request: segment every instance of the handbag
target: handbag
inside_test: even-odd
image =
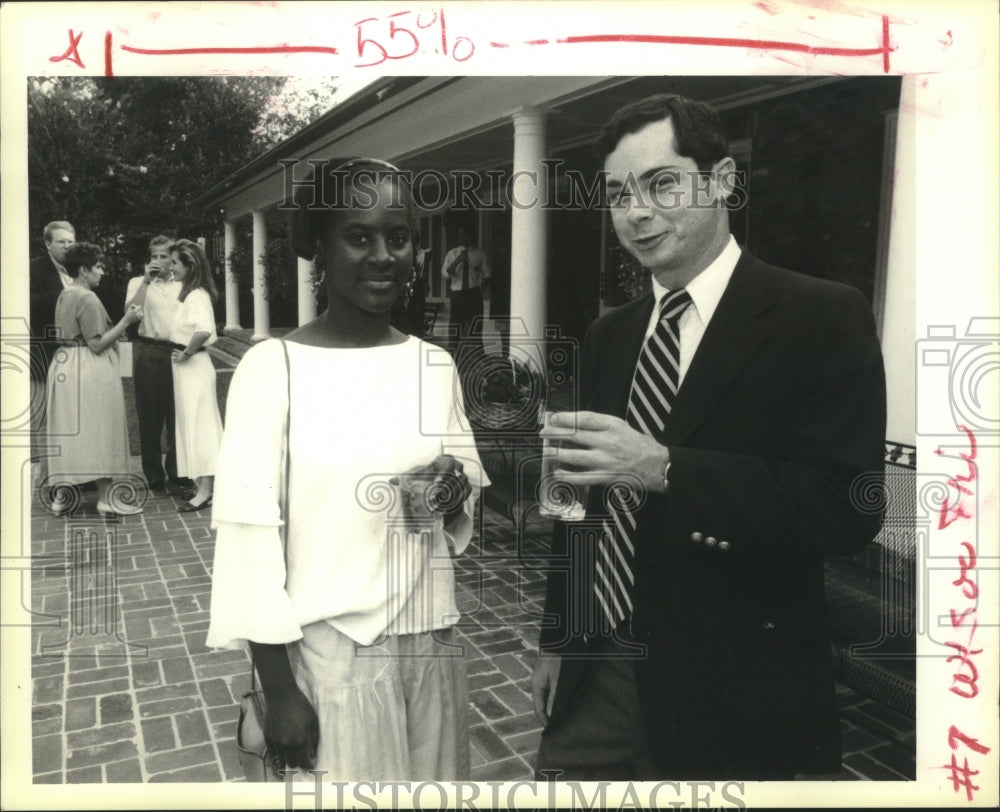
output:
[[[269,764],[270,760],[264,734],[264,726],[267,706],[263,691],[257,687],[254,670],[252,665],[251,676],[251,689],[242,696],[236,735],[236,741],[240,765],[248,782],[264,782],[275,779]]]
[[[256,672],[251,651],[251,689],[241,699],[236,735],[236,743],[239,761],[247,782],[265,782],[275,780],[271,767],[271,761],[264,733],[267,708],[267,703],[263,692],[257,685]],[[287,497],[290,466],[289,434],[290,428],[290,363],[286,344],[282,339],[287,381],[288,405],[285,430],[285,456],[284,475],[281,491],[281,512],[284,519],[281,533],[283,549],[287,555],[288,501]]]

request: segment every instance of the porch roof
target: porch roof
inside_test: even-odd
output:
[[[513,128],[511,115],[522,107],[535,106],[547,111],[547,151],[550,156],[591,141],[612,112],[625,103],[657,92],[676,92],[710,102],[718,109],[740,106],[836,80],[832,77],[729,76],[717,77],[641,77],[561,76],[425,77],[382,77],[331,109],[326,115],[255,159],[194,200],[195,205],[206,208],[222,207],[227,219],[274,207],[284,201],[284,173],[279,159],[317,159],[351,155],[371,155],[398,163],[409,170],[478,170],[509,165],[512,159]]]

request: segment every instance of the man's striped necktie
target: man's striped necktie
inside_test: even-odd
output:
[[[679,387],[680,347],[678,321],[692,300],[684,288],[666,294],[660,305],[660,317],[654,330],[643,346],[635,371],[626,418],[629,425],[641,432],[655,436],[663,432]],[[612,629],[631,618],[633,607],[632,597],[635,581],[636,494],[626,487],[618,486],[608,520],[603,523],[603,532],[599,541],[594,588],[601,607]]]

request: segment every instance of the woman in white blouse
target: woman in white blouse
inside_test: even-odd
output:
[[[226,431],[220,451],[213,518],[217,532],[208,646],[250,648],[268,704],[265,735],[278,769],[325,769],[324,780],[460,779],[469,777],[466,666],[452,629],[458,618],[452,557],[470,543],[475,498],[486,480],[465,415],[455,367],[448,353],[390,327],[390,309],[407,281],[413,259],[414,205],[406,182],[391,165],[365,158],[321,168],[326,188],[311,205],[300,199],[292,215],[293,246],[325,275],[329,307],[319,318],[291,332],[284,341],[266,341],[248,350],[235,373],[228,396]],[[287,451],[287,507],[280,504]],[[287,522],[287,549],[282,547],[282,524]]]
[[[174,347],[172,354],[175,410],[175,427],[178,476],[192,478],[197,483],[197,490],[190,500],[178,507],[178,513],[198,511],[211,505],[216,459],[222,436],[222,423],[217,400],[215,368],[205,348],[217,340],[212,301],[217,295],[208,261],[203,249],[195,242],[181,239],[171,246],[171,266],[174,278],[183,283],[178,297],[180,305],[175,315],[169,338]]]

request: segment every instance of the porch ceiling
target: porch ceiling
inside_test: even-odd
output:
[[[512,112],[523,106],[538,106],[547,112],[547,153],[553,157],[568,149],[593,141],[603,124],[619,106],[655,93],[673,92],[710,102],[721,110],[837,80],[831,77],[737,76],[542,77],[431,77],[415,82],[408,80],[403,91],[389,95],[291,153],[279,147],[271,163],[266,155],[254,162],[253,171],[237,173],[226,192],[208,193],[198,202],[225,207],[227,217],[242,216],[255,209],[272,209],[283,200],[284,184],[277,157],[328,158],[366,153],[392,160],[412,171],[483,170],[511,165],[513,148]]]
[[[657,93],[676,93],[709,102],[718,109],[727,109],[835,80],[830,78],[735,76],[676,77],[650,76],[646,77],[626,77],[601,80],[585,93],[562,100],[547,108],[547,152],[553,157],[570,148],[593,142],[607,120],[621,106]],[[411,171],[436,170],[444,172],[455,169],[481,170],[508,165],[512,162],[513,124],[508,115],[489,129],[465,135],[435,147],[397,156],[399,162]],[[524,83],[532,83],[533,77],[524,77]]]

